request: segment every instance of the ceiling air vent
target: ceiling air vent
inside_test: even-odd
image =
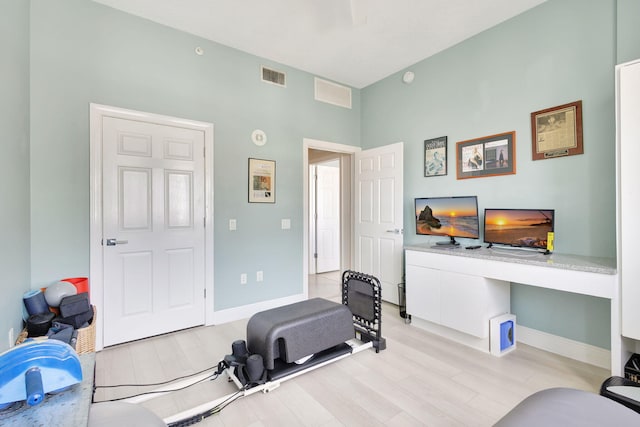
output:
[[[262,81],[268,83],[277,85],[282,87],[286,87],[286,75],[285,73],[262,66],[261,69],[261,75]]]
[[[351,88],[315,77],[315,100],[351,109],[352,107],[352,103]]]

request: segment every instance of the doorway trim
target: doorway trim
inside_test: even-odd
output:
[[[101,350],[103,346],[104,308],[104,296],[102,242],[103,237],[102,170],[102,123],[104,117],[110,117],[142,121],[155,124],[181,127],[204,132],[205,158],[205,219],[205,325],[213,325],[214,289],[214,239],[213,204],[214,200],[213,147],[214,124],[210,123],[195,121],[99,104],[90,103],[90,242],[90,288],[92,304],[97,307],[96,350]]]
[[[354,164],[354,154],[361,151],[361,147],[354,146],[307,138],[303,138],[303,237],[303,289],[304,299],[308,298],[309,253],[309,162],[308,149],[314,149],[344,154],[350,154],[351,160],[351,166],[350,170],[351,180],[351,186],[353,186]],[[353,240],[353,224],[354,220],[353,215],[354,210],[352,205],[350,218],[341,218],[341,221],[349,221],[351,225],[351,232],[349,237]],[[341,186],[343,185],[342,172],[341,170]]]

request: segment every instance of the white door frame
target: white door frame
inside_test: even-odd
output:
[[[205,287],[206,292],[205,305],[205,325],[213,325],[214,270],[213,261],[214,257],[213,208],[214,197],[213,172],[213,134],[214,127],[212,123],[201,122],[91,103],[90,108],[90,265],[90,294],[92,303],[97,309],[96,350],[101,350],[103,346],[104,307],[103,302],[104,296],[102,242],[103,237],[102,196],[102,118],[106,116],[130,120],[137,120],[161,125],[178,126],[204,132],[205,156]]]
[[[304,299],[308,298],[309,253],[309,164],[308,149],[314,149],[328,151],[339,153],[352,154],[352,165],[353,163],[353,154],[363,150],[359,147],[353,146],[318,140],[307,138],[303,138],[303,231],[303,289]],[[352,206],[350,218],[348,219],[351,223],[351,234],[348,238],[353,239],[353,206]],[[351,174],[353,177],[353,167],[350,167]],[[341,217],[341,222],[346,219]]]

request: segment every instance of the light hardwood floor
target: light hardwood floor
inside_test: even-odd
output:
[[[385,303],[383,309],[382,333],[387,340],[387,349],[377,354],[372,350],[367,350],[285,382],[271,393],[257,393],[235,401],[218,414],[205,419],[198,426],[458,426],[491,426],[520,401],[538,390],[554,387],[569,387],[596,392],[609,373],[604,369],[576,361],[521,344],[512,352],[499,358],[474,350],[406,324],[398,313],[398,307]],[[211,327],[200,327],[109,348],[97,353],[95,383],[99,385],[130,383],[141,384],[161,381],[196,372],[213,366],[230,352],[233,340],[246,338],[246,324],[245,320]],[[141,403],[163,418],[230,393],[237,390],[222,377],[215,381],[207,381],[184,390]],[[310,295],[340,301],[340,276],[337,272],[310,277]],[[94,400],[100,401],[141,392],[154,387],[128,387],[113,389],[97,389]]]

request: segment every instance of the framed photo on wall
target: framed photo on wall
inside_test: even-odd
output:
[[[515,174],[516,169],[515,164],[515,131],[504,133],[458,142],[456,148],[457,179],[463,179],[510,174]]]
[[[532,159],[536,160],[553,158],[580,154],[584,154],[583,145],[582,120],[582,101],[578,101],[571,103],[562,105],[531,113],[532,143]]]
[[[447,175],[447,136],[431,139],[424,141],[424,176],[427,177]]]
[[[271,160],[266,160],[249,158],[248,171],[248,199],[249,203],[275,203],[275,172],[276,162]]]

